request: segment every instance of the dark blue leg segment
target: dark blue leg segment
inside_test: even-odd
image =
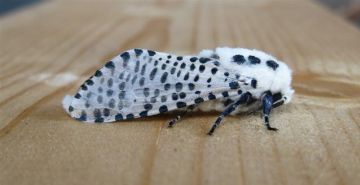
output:
[[[268,130],[276,131],[279,129],[270,126],[269,120],[269,116],[272,108],[273,106],[273,98],[271,92],[265,92],[265,94],[262,100],[263,108],[263,113],[265,125]]]
[[[233,103],[231,104],[227,107],[226,108],[216,120],[211,129],[209,130],[208,135],[212,135],[217,127],[221,124],[221,122],[225,116],[229,115],[232,112],[236,109],[239,105],[247,103],[251,98],[252,94],[248,92],[246,93],[241,95],[239,99]]]
[[[283,105],[285,101],[284,100],[280,100],[282,101],[279,101],[273,104],[272,107],[273,108],[279,107],[279,106]]]

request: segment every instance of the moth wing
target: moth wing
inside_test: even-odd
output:
[[[63,107],[72,117],[81,121],[90,122],[109,122],[153,115],[169,111],[210,100],[230,96],[236,96],[241,85],[245,88],[245,80],[243,84],[233,77],[223,75],[225,69],[222,69],[218,62],[208,59],[203,59],[190,56],[182,57],[159,52],[155,52],[150,50],[134,49],[125,52],[109,61],[81,86],[78,92],[73,96],[66,96],[63,101]],[[231,83],[237,83],[235,87],[231,87]]]

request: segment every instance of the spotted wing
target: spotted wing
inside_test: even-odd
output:
[[[104,67],[96,71],[94,75],[83,84],[74,96],[65,96],[63,103],[64,109],[74,118],[87,122],[109,122],[153,115],[200,103],[204,101],[226,97],[236,96],[249,87],[251,78],[243,77],[239,74],[232,74],[226,71],[216,59],[204,58],[200,58],[192,56],[180,56],[170,55],[166,53],[156,52],[150,50],[134,49],[125,52],[106,63]]]

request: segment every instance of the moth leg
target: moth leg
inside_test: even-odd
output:
[[[265,125],[268,130],[276,131],[279,129],[270,126],[269,119],[270,113],[273,106],[273,98],[271,92],[266,92],[263,97],[262,99],[263,109],[264,123]]]
[[[195,105],[190,105],[192,106],[188,106],[185,110],[185,111],[179,114],[173,119],[168,122],[168,127],[170,128],[174,126],[177,122],[178,121],[185,115],[190,111],[192,111],[195,107]]]
[[[272,108],[275,108],[280,106],[284,104],[285,100],[283,100],[273,103]]]
[[[248,91],[247,93],[241,95],[239,99],[233,103],[228,106],[220,115],[216,120],[214,124],[212,126],[208,133],[208,135],[212,135],[215,130],[221,123],[221,122],[225,116],[229,115],[232,112],[240,105],[248,102],[251,97],[251,95]]]

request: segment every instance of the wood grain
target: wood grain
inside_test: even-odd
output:
[[[213,0],[133,1],[94,1],[67,0],[63,1],[45,1],[29,8],[0,17],[0,184],[150,184],[154,185],[173,184],[359,184],[360,178],[360,30],[312,1],[282,0],[231,0],[217,1]],[[137,47],[182,54],[196,53],[205,48],[213,48],[219,46],[255,48],[271,53],[290,65],[294,72],[294,84],[296,95],[292,103],[274,111],[271,119],[274,126],[280,128],[279,133],[270,133],[263,128],[259,113],[226,118],[225,122],[212,138],[204,135],[218,114],[193,114],[185,118],[173,129],[166,129],[166,122],[173,116],[164,115],[112,124],[88,125],[70,119],[61,108],[61,100],[65,94],[73,93],[84,80],[109,59],[124,50]]]

